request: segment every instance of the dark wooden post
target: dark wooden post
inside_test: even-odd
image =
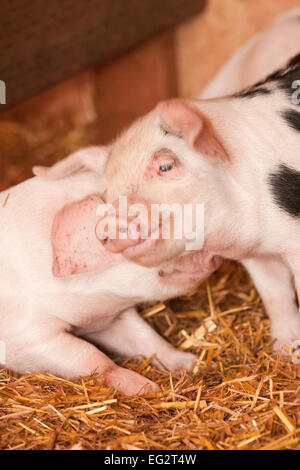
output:
[[[86,68],[110,59],[152,36],[186,19],[203,8],[206,0],[29,0],[0,0],[0,79],[6,83],[6,105],[1,105],[1,110],[11,107],[27,98],[31,97]]]

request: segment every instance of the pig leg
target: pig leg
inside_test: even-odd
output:
[[[140,317],[135,309],[131,308],[121,313],[107,329],[92,333],[88,335],[88,339],[96,344],[100,345],[106,349],[117,354],[127,357],[136,356],[144,356],[148,357],[155,354],[159,361],[153,359],[153,364],[161,369],[161,364],[169,370],[191,370],[195,364],[196,357],[192,354],[179,351],[164,339],[147,323]]]
[[[52,339],[45,341],[42,347],[39,343],[34,356],[38,358],[38,365],[35,369],[44,368],[51,373],[57,374],[66,377],[73,377],[89,375],[95,372],[103,375],[104,380],[107,385],[113,387],[123,394],[128,395],[134,395],[150,391],[155,393],[161,389],[158,386],[144,377],[132,371],[119,367],[103,353],[91,344],[64,331],[57,333]]]
[[[289,268],[280,258],[272,257],[264,257],[260,259],[249,259],[242,262],[249,272],[260,294],[268,313],[271,323],[271,331],[273,339],[275,339],[274,349],[278,351],[284,346],[290,347],[295,340],[300,339],[300,315],[296,303],[292,274]]]

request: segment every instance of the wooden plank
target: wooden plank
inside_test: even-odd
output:
[[[0,191],[22,181],[32,175],[32,165],[50,165],[78,149],[88,145],[107,143],[113,139],[120,130],[131,123],[133,119],[148,111],[159,101],[177,95],[176,69],[173,31],[168,31],[143,43],[117,58],[101,66],[89,68],[30,99],[0,114]]]
[[[13,106],[23,100],[34,95],[90,66],[101,63],[127,50],[133,46],[200,11],[204,6],[206,0],[50,0],[13,0],[0,0],[0,79],[6,83],[6,105],[1,105],[1,110]]]
[[[99,67],[96,74],[94,95],[97,114],[97,122],[101,136],[101,143],[110,142],[123,129],[131,124],[133,120],[151,110],[159,101],[173,97],[178,94],[176,75],[176,67],[174,38],[173,31],[164,33],[124,54],[119,58]]]

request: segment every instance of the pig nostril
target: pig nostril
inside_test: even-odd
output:
[[[107,244],[109,241],[109,236],[106,234],[100,231],[98,233],[98,226],[100,221],[98,221],[95,226],[94,228],[94,232],[97,239],[103,244]]]

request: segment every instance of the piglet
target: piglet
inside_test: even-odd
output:
[[[275,64],[278,60],[276,48],[272,48],[272,41],[286,43],[286,35],[282,38],[280,34],[290,35],[290,44],[286,51],[287,59],[294,47],[299,48],[300,31],[299,24],[300,8],[277,19],[267,32],[262,34],[238,54],[231,63],[233,72],[233,94],[216,99],[176,99],[163,102],[147,115],[137,121],[114,142],[105,170],[108,188],[105,199],[116,206],[119,195],[126,196],[133,204],[141,202],[151,208],[152,204],[203,205],[205,210],[204,237],[204,250],[223,257],[241,261],[250,273],[263,300],[271,320],[271,328],[276,350],[297,345],[300,340],[300,318],[297,300],[300,295],[300,161],[298,156],[300,141],[300,53],[281,68],[243,90],[237,90],[247,57],[255,64],[255,54],[261,59],[265,43],[268,59],[266,63],[268,69],[271,59],[270,50]],[[172,257],[186,253],[186,239],[144,239],[140,237],[130,244],[113,239],[106,245],[108,250],[120,253],[141,264],[156,266]],[[222,95],[222,76],[225,80],[223,88],[225,94],[231,79],[230,68],[225,66],[219,78],[204,94],[211,97],[213,92]],[[143,219],[141,223],[143,233],[147,222]],[[260,71],[263,63],[256,61]],[[282,61],[283,48],[279,53]],[[155,229],[160,233],[159,223]]]
[[[187,292],[218,267],[219,262],[207,253],[203,267],[191,276],[190,269],[184,275],[182,261],[164,271],[165,267],[144,268],[125,259],[122,254],[112,254],[106,250],[96,236],[95,228],[99,220],[97,210],[103,203],[102,194],[106,189],[103,170],[108,148],[96,147],[81,150],[50,168],[35,167],[35,173],[39,175],[5,191],[0,194],[1,231],[0,236],[0,339],[6,350],[5,366],[19,373],[42,370],[65,377],[88,375],[96,372],[102,375],[107,385],[114,387],[120,392],[128,395],[141,393],[147,389],[155,392],[160,388],[145,377],[127,369],[119,367],[101,351],[100,347],[122,356],[157,355],[153,361],[158,367],[163,366],[171,370],[192,368],[195,360],[194,355],[178,351],[159,335],[138,315],[135,305],[141,302],[163,301],[171,297]]]

